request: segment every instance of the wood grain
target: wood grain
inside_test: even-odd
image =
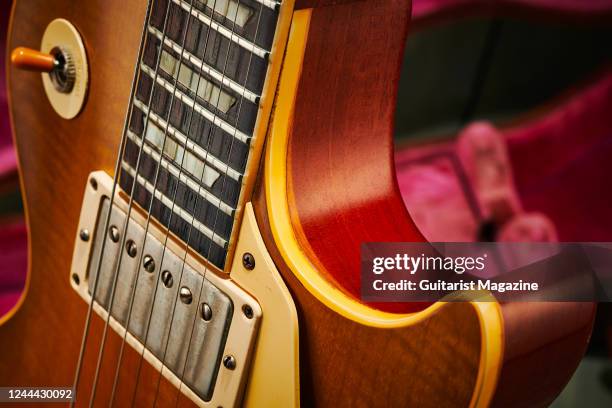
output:
[[[360,291],[359,263],[361,242],[407,242],[424,240],[408,213],[399,192],[395,176],[392,137],[397,87],[410,15],[410,2],[395,1],[370,1],[317,9],[313,13],[302,75],[296,103],[293,136],[290,140],[288,165],[291,176],[289,186],[290,202],[297,231],[302,232],[302,244],[340,286],[358,299]],[[421,309],[427,305],[386,303],[376,306],[388,311],[413,311]]]
[[[65,1],[16,1],[14,5],[9,50],[19,46],[38,48],[45,28],[55,18],[66,18],[75,25],[83,37],[89,58],[91,83],[85,108],[75,120],[62,120],[52,109],[44,92],[39,74],[9,69],[9,86],[12,120],[21,171],[22,189],[25,193],[25,208],[29,227],[30,273],[27,297],[16,315],[0,328],[0,383],[7,386],[53,386],[72,387],[87,306],[69,285],[69,273],[73,247],[85,184],[90,171],[101,169],[113,174],[128,101],[146,5],[146,1],[75,2]],[[131,401],[134,392],[143,398],[136,399],[139,406],[151,406],[159,373],[145,363],[137,386],[135,375],[140,356],[127,346],[116,403],[123,406]],[[79,406],[87,404],[97,357],[103,323],[101,319],[94,317],[79,389]],[[111,330],[104,355],[95,406],[107,406],[121,339]],[[159,400],[172,406],[179,392],[162,380]]]
[[[302,9],[313,8],[317,8],[350,3],[360,1],[367,1],[365,0],[296,0],[295,5],[296,10]]]
[[[53,112],[46,99],[38,76],[10,70],[11,103],[30,230],[31,265],[29,291],[22,308],[0,331],[1,360],[0,383],[7,385],[45,385],[68,386],[72,384],[86,308],[85,304],[69,286],[68,274],[83,191],[89,172],[98,168],[112,173],[129,93],[140,32],[139,25],[132,23],[142,19],[145,2],[108,1],[102,6],[94,2],[84,3],[77,7],[69,0],[54,2],[51,8],[44,2],[17,2],[14,12],[14,21],[30,23],[13,27],[10,46],[36,46],[47,23],[58,16],[70,19],[82,33],[89,54],[92,80],[86,108],[74,121],[64,121]],[[325,406],[351,405],[358,406],[384,406],[393,402],[412,405],[453,406],[459,401],[465,406],[471,397],[478,360],[479,331],[474,315],[467,312],[468,305],[457,305],[444,317],[434,319],[424,328],[404,330],[400,334],[391,336],[389,331],[370,329],[345,321],[338,326],[338,317],[305,292],[296,293],[296,302],[300,303],[302,335],[302,395],[305,402]],[[140,359],[126,347],[115,405],[123,406],[135,401],[137,406],[152,406],[155,398],[158,373],[145,363],[137,384],[134,378]],[[93,322],[78,393],[80,406],[88,403],[103,322],[96,317]],[[97,391],[96,406],[108,405],[120,338],[110,332]],[[159,406],[171,406],[178,395],[182,406],[191,405],[163,379],[157,402]],[[449,383],[441,373],[462,373]],[[444,338],[430,346],[432,336]]]
[[[28,295],[17,314],[0,329],[0,385],[68,386],[72,384],[87,306],[69,286],[68,275],[84,186],[90,171],[102,169],[112,174],[126,111],[146,1],[77,2],[32,0],[15,2],[9,50],[17,46],[37,47],[45,27],[55,17],[67,18],[75,24],[83,36],[89,58],[92,78],[86,108],[75,120],[59,119],[46,100],[39,75],[12,70],[8,73],[12,116],[21,169],[21,179],[30,230],[30,274]],[[406,2],[395,0],[328,5],[314,12],[291,148],[291,165],[296,224],[304,232],[303,241],[335,280],[338,261],[329,252],[347,259],[355,254],[358,240],[404,240],[421,238],[400,201],[393,179],[391,129],[397,73],[409,12]],[[267,243],[296,302],[300,318],[301,393],[304,406],[467,406],[472,395],[480,356],[480,326],[470,305],[457,303],[419,325],[390,331],[366,327],[340,317],[309,294],[284,264],[273,243],[267,222],[264,191],[260,187],[253,196],[257,217]],[[541,403],[559,390],[580,357],[588,335],[592,306],[550,310],[547,315],[535,310],[525,326],[523,311],[507,313],[508,343],[514,351],[507,354],[508,368],[501,373],[509,378],[507,392],[499,397],[501,406],[524,395],[516,391],[532,391],[524,385],[532,355],[539,356],[540,372],[551,367],[559,372],[550,377],[542,396],[537,389],[527,402]],[[135,403],[140,406],[172,406],[178,397],[180,407],[192,404],[162,378],[159,393],[155,392],[159,374],[145,363],[136,381],[139,356],[128,347],[123,358],[116,407]],[[88,403],[103,321],[94,318],[78,394],[80,406]],[[110,331],[95,406],[108,406],[120,339]],[[562,367],[553,362],[562,355],[567,360]],[[337,162],[321,160],[333,152]],[[311,169],[300,161],[316,163]],[[565,319],[548,319],[561,313]],[[321,185],[327,179],[329,188]]]
[[[370,1],[313,9],[289,148],[289,203],[293,224],[303,247],[324,274],[358,301],[360,292],[360,246],[362,242],[419,241],[424,240],[404,206],[397,187],[393,158],[393,119],[399,71],[403,58],[404,43],[410,15],[410,5],[401,1]],[[502,305],[505,324],[505,352],[499,388],[494,401],[498,406],[538,406],[550,403],[569,379],[585,351],[596,308],[592,303],[539,304],[517,303]],[[374,308],[395,312],[418,311],[424,304],[390,304],[369,304]],[[320,323],[305,329],[309,336],[321,336]],[[454,375],[441,369],[436,375],[449,379]],[[468,323],[470,315],[460,316]],[[313,382],[319,385],[315,370]],[[339,318],[338,326],[347,324]],[[287,279],[292,288],[294,279]],[[291,274],[284,269],[284,276]]]
[[[367,407],[467,407],[472,396],[478,369],[480,350],[480,328],[472,307],[466,303],[456,303],[419,325],[395,329],[383,329],[364,326],[344,318],[327,307],[306,290],[284,262],[274,243],[268,220],[264,187],[260,183],[255,190],[253,200],[256,216],[266,244],[292,295],[298,309],[300,336],[300,393],[303,406],[332,407],[344,406]]]

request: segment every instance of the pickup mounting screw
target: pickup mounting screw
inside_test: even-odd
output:
[[[230,370],[234,370],[236,367],[236,360],[234,356],[232,355],[227,355],[223,357],[223,364],[226,368]]]
[[[208,303],[202,303],[201,306],[201,316],[204,321],[210,321],[212,317],[212,310]]]
[[[155,269],[155,262],[153,258],[149,255],[146,255],[143,260],[143,266],[146,271],[152,273]]]
[[[190,290],[190,289],[185,286],[184,286],[180,288],[179,295],[181,302],[185,304],[190,304],[192,301],[192,294]]]
[[[162,281],[166,288],[168,288],[172,287],[173,283],[173,278],[171,273],[167,270],[166,270],[162,272],[162,276],[161,277]]]
[[[130,240],[127,241],[126,246],[126,250],[129,256],[133,258],[137,255],[137,247],[134,241],[130,239]]]
[[[242,310],[244,314],[248,319],[252,319],[254,314],[253,311],[253,310],[250,306],[245,304],[244,306],[243,304]]]
[[[253,270],[255,266],[255,260],[254,256],[250,253],[249,254],[248,252],[243,254],[242,261],[244,267],[248,270]]]
[[[79,236],[81,240],[85,242],[89,241],[90,235],[89,231],[86,229],[81,229],[79,233]]]
[[[111,239],[114,243],[117,243],[119,240],[120,236],[118,228],[116,226],[112,225],[109,229],[109,235]]]

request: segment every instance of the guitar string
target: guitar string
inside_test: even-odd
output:
[[[229,156],[230,158],[236,136],[238,123],[246,91],[246,87],[253,57],[253,53],[250,53],[249,57],[249,61],[247,65],[247,69],[239,106],[237,112],[236,122],[234,128],[234,133],[230,143]],[[192,325],[190,335],[187,344],[187,350],[185,354],[185,361],[182,369],[179,384],[179,388],[175,400],[175,407],[177,407],[179,402],[180,391],[182,387],[186,367],[195,329],[196,322],[198,321],[198,313],[196,311]],[[263,1],[260,6],[255,32],[253,38],[253,42],[255,45],[261,22],[261,17],[263,13]],[[200,288],[197,305],[201,305],[201,298],[204,285],[206,278],[207,269],[206,268],[204,274]],[[218,205],[216,211],[214,224],[216,224],[220,209]],[[182,262],[182,268],[184,268],[186,260],[186,252]],[[221,190],[223,192],[225,188],[225,180],[224,178]],[[159,388],[159,379],[156,392],[156,401]],[[255,136],[253,133],[250,143],[252,143]],[[190,228],[190,233],[193,227],[193,222]],[[240,0],[238,0],[238,8],[240,4]],[[226,165],[226,175],[228,170]],[[244,201],[243,197],[240,199]],[[252,160],[256,158],[251,158]]]
[[[192,325],[192,330],[189,337],[187,352],[185,356],[185,363],[180,375],[179,390],[176,395],[177,404],[180,393],[186,364],[188,358],[191,340],[193,333],[193,327],[197,320],[198,312],[204,284],[206,281],[206,275],[209,268],[205,268],[196,303],[196,312],[194,315],[194,325]],[[230,142],[229,157],[231,157],[232,148],[235,139],[243,101],[246,89],[253,53],[250,53],[248,66],[242,93],[237,113],[236,122],[234,128],[234,134]],[[165,359],[170,341],[170,332],[176,308],[176,302],[175,304],[171,319],[164,352],[162,362],[166,360]],[[216,207],[215,220],[213,224],[213,236],[216,232],[216,225],[218,218],[220,208]],[[157,383],[154,406],[156,405],[161,379],[161,373],[159,374]],[[262,10],[261,5],[254,38],[256,42]],[[185,251],[182,262],[181,269],[181,277],[186,264],[187,251]],[[225,66],[222,74],[225,75],[229,54],[229,49],[226,57]],[[189,227],[188,238],[193,230],[193,221]],[[222,185],[221,192],[225,191],[225,178]],[[235,28],[235,19],[232,28],[232,39]],[[209,258],[212,246],[210,246],[207,258]],[[219,102],[220,94],[217,97],[217,106]],[[240,0],[239,0],[236,11],[240,6]]]
[[[89,337],[89,330],[95,296],[97,290],[103,255],[106,248],[106,240],[104,238],[96,266],[96,275],[94,279],[91,298],[87,310],[76,369],[72,387],[75,397],[70,403],[71,408],[75,404],[80,378],[87,341]],[[115,166],[112,188],[111,189],[111,200],[108,213],[105,218],[104,227],[105,234],[110,224],[110,220],[115,201],[116,189],[122,161],[127,139],[126,137],[127,131],[133,112],[133,105],[129,104],[126,114],[126,118],[125,122],[118,155]],[[143,54],[145,38],[144,32],[139,45],[138,58],[140,59]],[[145,25],[150,18],[151,4],[149,1],[145,16]],[[133,86],[130,93],[130,100],[135,96],[136,88]],[[135,80],[140,74],[140,70],[136,69],[134,75]]]
[[[236,15],[232,23],[232,28],[228,47],[224,63],[221,82],[225,77],[232,45],[237,46],[233,41],[235,32],[238,9],[240,6],[240,0],[238,0],[236,8]],[[234,131],[230,143],[230,149],[228,157],[228,162],[231,155],[231,148],[234,142],[236,136],[240,114],[240,110],[245,93],[250,69],[250,62],[247,70],[239,107],[237,114],[236,121],[234,125]],[[165,336],[165,346],[161,361],[164,365],[167,352],[170,342],[170,335],[178,301],[179,292],[177,292],[177,297],[174,304],[167,333]],[[212,228],[213,234],[206,258],[209,259],[211,251],[213,247],[214,237],[216,233],[216,224],[221,203],[216,208],[215,220]],[[199,292],[197,296],[198,301],[195,305],[199,305],[199,300],[201,296],[203,284],[207,281],[206,276],[209,268],[205,265]],[[188,250],[187,246],[182,259],[181,271],[178,280],[180,285],[184,271]],[[155,406],[157,402],[157,398],[159,394],[159,389],[161,382],[161,371],[158,376],[154,405]],[[192,220],[188,230],[187,242],[190,241],[191,234],[194,228]],[[216,110],[218,110],[221,95],[219,92],[215,106]],[[225,183],[226,179],[224,177],[220,196],[222,196],[225,189]],[[210,126],[208,142],[211,143],[212,137],[211,133],[213,128]],[[229,163],[226,162],[224,176],[226,176],[229,169]],[[197,320],[199,306],[196,306],[195,320]],[[179,379],[182,383],[182,374]],[[249,54],[252,59],[253,52]],[[200,197],[196,197],[196,207],[198,198]],[[192,299],[197,298],[193,295]],[[207,155],[209,154],[209,150],[207,150]],[[177,391],[177,399],[179,394]],[[201,78],[201,70],[200,75]]]
[[[95,399],[102,360],[104,353],[106,340],[118,279],[118,277],[124,252],[124,247],[126,243],[127,234],[136,187],[137,181],[137,176],[139,172],[142,155],[146,137],[145,131],[149,123],[151,109],[149,109],[146,115],[137,161],[135,168],[135,175],[130,191],[128,208],[121,236],[121,244],[118,246],[119,250],[119,254],[114,272],[107,317],[106,316],[102,337],[101,344],[98,352],[98,356],[90,398],[89,406],[92,407]],[[163,27],[162,42],[164,42],[167,25],[170,6],[172,0],[168,0]],[[157,57],[153,82],[154,84],[157,80],[161,56],[161,52]],[[148,106],[150,106],[153,98],[153,91],[152,89],[148,102]],[[92,297],[93,302],[95,298],[95,291]],[[145,24],[145,34],[148,30]],[[139,70],[141,70],[140,61],[139,62]],[[129,102],[133,104],[134,100]]]
[[[158,276],[163,266],[163,261],[165,253],[165,249],[167,245],[167,240],[169,233],[169,229],[166,235],[166,242],[163,247],[164,249],[160,263],[160,268],[158,268]],[[172,216],[174,213],[174,206],[176,201],[177,189],[175,189],[172,202],[173,202],[172,207],[170,214],[169,226],[172,221]],[[180,167],[179,168],[179,180],[183,170],[183,163],[185,159],[185,155],[183,155]],[[144,337],[146,339],[148,336],[148,326],[150,323],[150,317],[152,313],[153,309],[151,309],[148,321],[146,333]],[[193,115],[193,108],[190,114],[190,118],[188,123],[188,129],[191,127],[191,123]],[[153,305],[156,297],[157,287],[156,285],[152,305]],[[201,74],[197,83],[196,89],[198,90],[201,77]],[[210,35],[210,29],[207,32],[207,40],[205,44],[209,43],[207,42]],[[189,22],[186,27],[185,35],[187,34],[189,29],[188,26]],[[187,140],[185,140],[184,149],[187,150],[186,145],[187,147]],[[169,121],[166,126],[166,133],[169,126]],[[207,49],[207,45],[205,45],[204,55]],[[133,295],[131,301],[133,305],[134,299]],[[131,311],[128,317],[128,322],[131,315]],[[115,380],[116,381],[118,372],[116,373]],[[127,323],[126,326],[129,327],[129,323]],[[135,280],[137,285],[138,279]],[[201,191],[201,187],[200,185],[199,191]],[[206,150],[209,150],[208,145]],[[138,373],[137,378],[140,377]],[[202,68],[200,66],[200,71]],[[158,170],[160,168],[158,165]],[[171,109],[168,111],[171,112]],[[127,332],[124,334],[127,335]],[[133,290],[135,290],[135,286]],[[122,348],[124,344],[123,342]],[[125,335],[124,340],[125,342]]]
[[[147,216],[142,249],[137,265],[137,271],[133,286],[131,291],[130,300],[125,327],[125,331],[122,340],[117,365],[115,371],[111,393],[110,405],[112,405],[115,398],[121,364],[130,323],[135,297],[136,290],[138,285],[145,250],[153,204],[155,200],[155,193],[157,189],[158,180],[162,165],[162,161],[171,120],[172,111],[177,90],[177,81],[180,75],[186,43],[187,36],[193,18],[192,14],[193,4],[191,4],[187,16],[180,55],[176,70],[177,77],[175,81],[172,97],[167,112],[166,125],[164,131],[164,138],[160,154],[160,158],[156,170]],[[173,195],[173,205],[176,198],[179,183],[187,150],[187,137],[183,147],[183,154],[179,168],[179,173],[176,186]],[[157,288],[160,274],[162,270],[164,257],[163,252],[155,278],[155,291]],[[164,49],[164,42],[162,37],[159,46],[160,59]],[[148,330],[143,338],[143,352],[146,347]],[[168,222],[168,234],[171,227],[172,217],[171,215]],[[151,87],[152,95],[157,84],[153,83]],[[151,311],[152,313],[155,298],[155,293],[151,305]],[[138,380],[134,389],[134,394],[137,392]],[[174,204],[170,213],[173,214],[174,208]],[[195,90],[199,88],[199,80]],[[207,49],[205,45],[204,56]],[[152,107],[147,107],[151,111]],[[138,379],[139,371],[136,377]]]
[[[118,159],[117,164],[117,170],[115,174],[115,180],[113,184],[113,191],[117,183],[116,179],[118,174],[119,174],[119,170],[118,170],[123,154],[121,154]],[[115,203],[111,202],[111,208],[109,211],[109,215],[107,219],[106,225],[104,230],[106,231],[110,219],[110,215],[112,212],[112,205]],[[121,142],[125,142],[125,131],[128,127],[130,122],[128,119],[124,131],[124,136]],[[96,275],[96,284],[94,284],[94,294],[95,296],[97,284],[99,273],[99,271]],[[129,219],[129,212],[131,209],[132,201],[132,196],[130,198],[130,206],[128,212],[128,217],[126,220],[126,225]],[[141,50],[139,54],[140,56],[142,53],[142,44],[144,40],[145,35],[143,35],[143,39],[141,39]],[[129,108],[130,110],[129,117],[131,118],[133,106],[132,103]],[[157,78],[157,68],[159,65],[159,57],[155,73]],[[138,162],[140,162],[140,155],[142,151],[142,143],[141,148],[139,154],[139,158]],[[168,15],[166,13],[166,18],[164,22],[164,27],[166,24]],[[104,248],[101,251],[100,260],[104,253]],[[147,13],[147,20],[149,20],[149,14],[150,7]],[[99,360],[96,372],[96,375],[99,369],[99,365],[100,361]],[[133,95],[135,91],[133,88],[131,98],[133,101]],[[79,376],[77,374],[75,381],[78,381]],[[80,362],[82,362],[82,352],[80,359]],[[134,180],[133,187],[135,186],[136,180]],[[109,309],[109,313],[112,309],[112,305]],[[79,364],[79,370],[78,368],[77,373],[80,369],[81,364]],[[139,168],[139,164],[137,162],[137,169]],[[132,195],[133,197],[134,189],[132,189]],[[122,243],[120,248],[123,248],[123,242]],[[92,402],[95,396],[92,395]],[[125,235],[124,233],[123,241],[125,240]],[[123,153],[124,148],[120,149]],[[149,118],[147,114],[147,122]],[[107,326],[108,324],[108,318],[107,320]],[[94,389],[94,395],[95,393],[95,387]],[[96,382],[97,380],[97,375],[96,376]],[[94,296],[92,299],[96,298]],[[116,273],[115,278],[117,277]],[[139,72],[140,70],[136,71]],[[114,193],[113,198],[114,200]],[[165,37],[165,31],[164,34]],[[102,242],[105,243],[105,241]],[[99,264],[98,267],[99,270]],[[114,300],[114,294],[113,297]],[[106,326],[105,329],[106,332]],[[75,387],[76,390],[76,384]],[[181,54],[182,56],[182,51]],[[114,286],[113,289],[114,291]],[[91,302],[90,305],[91,307]]]
[[[165,236],[162,253],[160,271],[163,266],[163,261],[169,236],[169,229]],[[153,306],[152,306],[147,320],[147,326],[144,337],[145,341],[148,337],[153,310]],[[140,372],[142,367],[143,355],[145,350],[143,348],[143,353],[140,357],[140,359],[136,377],[137,381],[136,387],[137,389],[140,378]],[[195,112],[195,104],[196,100],[194,100],[194,105],[190,112],[190,116],[188,128],[188,133],[190,132],[191,124]],[[212,29],[211,27],[208,27],[204,52],[204,56],[208,47],[208,43]],[[174,214],[174,208],[176,200],[176,196],[177,190],[176,190],[172,201],[172,205],[170,213],[170,224],[172,217]],[[204,64],[204,60],[200,66],[196,89],[197,91],[202,76],[202,72]],[[210,144],[213,138],[209,137],[207,143],[205,162],[208,157],[210,149]],[[159,284],[155,286],[152,305],[153,305],[157,294]],[[179,178],[182,173],[183,167],[182,162],[179,169]],[[134,405],[136,393],[133,394],[132,404]],[[198,189],[198,193],[200,193],[202,188],[200,183]],[[197,205],[197,200],[194,206],[194,216]],[[187,247],[189,242],[189,236],[186,242]],[[178,284],[180,285],[181,276],[178,280]],[[214,126],[214,117],[211,123]],[[184,162],[184,155],[181,161]],[[212,126],[208,128],[212,131]],[[201,180],[203,181],[204,172]],[[179,291],[177,291],[177,296],[179,295]],[[213,241],[211,239],[211,246]],[[193,219],[195,222],[195,217]],[[216,0],[215,1],[216,6]]]

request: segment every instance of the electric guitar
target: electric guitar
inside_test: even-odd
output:
[[[378,406],[542,406],[551,402],[570,378],[587,346],[595,309],[591,303],[500,303],[366,304],[359,299],[359,251],[361,242],[424,240],[402,203],[394,174],[392,133],[397,83],[412,8],[407,0],[329,1],[323,0],[135,0],[119,1],[17,0],[13,9],[9,45],[12,61],[8,76],[11,111],[29,231],[30,266],[26,293],[0,326],[0,384],[4,387],[70,387],[77,406],[199,406],[203,407]]]

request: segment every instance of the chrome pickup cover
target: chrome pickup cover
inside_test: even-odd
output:
[[[210,400],[232,316],[233,305],[229,297],[187,265],[183,266],[183,260],[170,251],[164,251],[163,243],[150,236],[145,242],[144,253],[159,263],[163,256],[162,270],[169,287],[160,279],[156,280],[156,270],[149,272],[141,264],[139,274],[137,263],[140,257],[139,251],[132,257],[124,253],[115,289],[111,315],[125,328],[127,316],[137,274],[138,278],[129,323],[129,332],[139,340],[161,361],[190,386],[205,400]],[[108,310],[114,274],[116,270],[121,240],[115,243],[103,229],[110,201],[105,198],[96,230],[93,253],[89,267],[90,281],[95,282],[97,263],[104,236],[106,236],[105,255],[102,260],[99,280],[95,300]],[[127,241],[142,242],[145,229],[130,220]],[[125,220],[125,214],[114,206],[110,222],[111,228],[121,228]],[[207,304],[212,312],[210,321],[206,322],[199,315],[199,304]],[[187,304],[178,299],[179,287],[188,290],[192,298]],[[152,319],[147,328],[149,314]],[[181,283],[177,282],[182,271]],[[87,289],[91,296],[92,287]],[[144,337],[148,330],[146,343]],[[187,349],[190,357],[187,361]]]
[[[214,396],[215,385],[220,381],[238,382],[232,388],[241,390],[250,347],[253,342],[261,312],[256,302],[228,279],[220,279],[214,273],[201,267],[199,272],[166,244],[165,236],[154,224],[150,224],[146,236],[142,220],[137,221],[136,210],[132,211],[125,239],[119,235],[123,230],[126,217],[125,202],[116,197],[108,227],[104,230],[110,205],[110,197],[100,192],[100,179],[109,177],[98,172],[92,175],[96,181],[96,190],[88,186],[81,216],[81,225],[87,224],[84,212],[92,213],[91,204],[99,204],[95,214],[92,238],[85,241],[77,239],[73,264],[72,285],[89,303],[97,275],[100,250],[105,239],[104,251],[99,270],[99,281],[96,289],[94,309],[105,319],[111,303],[111,326],[122,336],[125,332],[125,326],[128,325],[128,342],[140,351],[144,348],[149,361],[184,391],[189,388],[192,392],[184,392],[200,405],[232,406],[239,402],[238,394],[229,399],[223,384],[224,395]],[[233,357],[237,367],[230,370],[224,366],[222,360],[225,355]],[[87,267],[82,253],[77,254],[78,248],[88,251]],[[247,304],[250,311],[245,317],[244,308]],[[115,283],[115,290],[111,300],[112,287]],[[118,269],[117,280],[113,277]],[[121,258],[121,266],[116,267]]]

